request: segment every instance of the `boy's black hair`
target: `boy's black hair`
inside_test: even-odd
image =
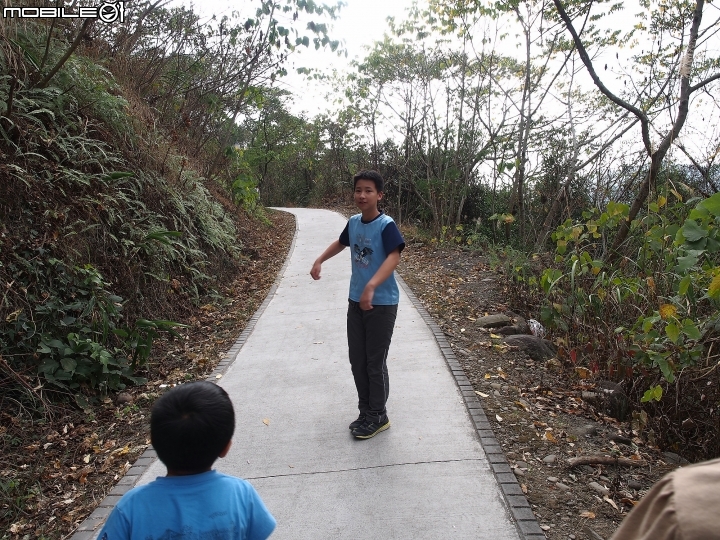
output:
[[[166,393],[156,401],[151,410],[151,441],[160,459],[168,469],[186,472],[199,472],[209,469],[233,436],[235,425],[235,417],[232,403],[226,391],[213,383],[205,381],[181,384]]]
[[[354,175],[353,180],[354,188],[357,183],[357,181],[362,179],[371,180],[375,183],[376,189],[378,192],[382,192],[384,187],[384,182],[383,178],[380,173],[374,170],[363,170]]]

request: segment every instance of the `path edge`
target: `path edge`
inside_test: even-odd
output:
[[[468,412],[471,417],[482,446],[520,536],[524,540],[545,540],[546,536],[540,527],[529,503],[507,461],[504,453],[496,438],[479,400],[471,384],[445,336],[443,331],[400,275],[396,271],[396,279],[421,317],[430,329],[459,388]]]
[[[157,454],[150,445],[137,459],[126,473],[108,493],[91,514],[85,518],[71,536],[69,540],[93,540],[99,532],[113,508],[124,494],[133,489],[141,477],[157,459]],[[278,287],[286,271],[298,237],[298,220],[296,215],[284,210],[275,209],[292,215],[295,221],[295,231],[283,265],[278,272],[275,280],[264,300],[247,323],[244,329],[231,347],[222,357],[220,361],[213,371],[205,380],[211,382],[218,382],[238,356],[240,351],[252,333],[258,321],[274,297]]]

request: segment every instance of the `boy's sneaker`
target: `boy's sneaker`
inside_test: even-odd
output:
[[[364,422],[359,427],[352,431],[353,436],[359,439],[368,439],[389,428],[391,424],[387,416],[385,415],[381,417],[375,417],[367,416]]]
[[[349,429],[352,431],[358,428],[364,423],[366,418],[366,414],[364,413],[360,413],[357,419],[351,423],[350,422]]]

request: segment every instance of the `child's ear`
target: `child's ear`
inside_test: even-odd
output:
[[[379,191],[378,194],[378,200],[382,200],[383,196],[384,196],[384,192],[383,191]]]
[[[232,443],[232,441],[230,440],[220,453],[218,457],[223,458],[227,455],[231,447]]]

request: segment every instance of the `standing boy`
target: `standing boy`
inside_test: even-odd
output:
[[[235,425],[234,411],[230,398],[224,389],[212,383],[204,381],[184,384],[169,391],[157,400],[151,411],[151,440],[159,458],[167,468],[167,476],[158,478],[149,484],[134,488],[122,497],[113,510],[100,534],[100,540],[158,540],[168,538],[217,538],[243,540],[266,540],[274,530],[276,523],[255,490],[247,481],[211,470],[217,457],[225,457],[230,448]]]
[[[368,439],[390,427],[386,409],[389,387],[387,357],[396,318],[400,292],[393,274],[405,245],[404,241],[394,221],[378,209],[378,203],[383,197],[383,178],[377,171],[364,170],[354,176],[354,202],[362,213],[351,217],[339,238],[330,245],[314,263],[310,273],[314,280],[320,279],[322,263],[350,246],[352,269],[347,317],[347,334],[350,363],[358,395],[359,417],[349,425],[352,435],[359,439]]]

